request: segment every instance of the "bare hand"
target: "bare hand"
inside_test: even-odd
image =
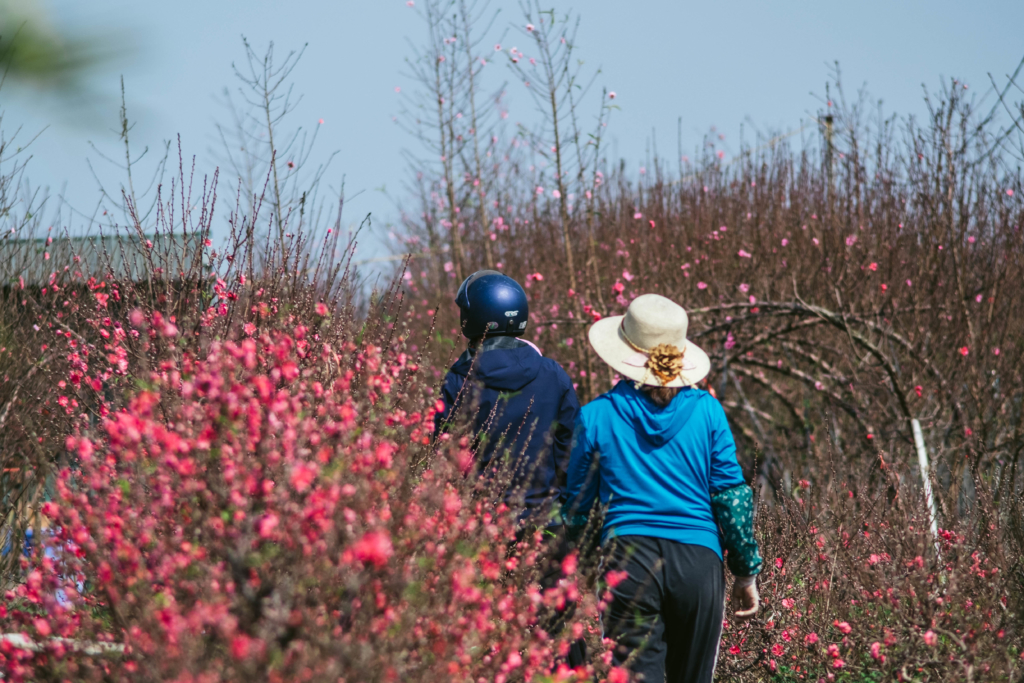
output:
[[[735,612],[735,618],[742,621],[749,619],[758,613],[759,606],[759,596],[756,584],[756,577],[753,576],[749,577],[737,577],[734,583],[732,594],[732,600]]]

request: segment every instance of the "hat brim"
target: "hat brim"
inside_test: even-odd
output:
[[[622,376],[649,386],[681,387],[694,386],[709,374],[711,366],[710,360],[705,351],[684,337],[673,343],[683,351],[683,369],[679,377],[665,384],[638,361],[638,352],[627,342],[622,333],[621,326],[624,316],[612,316],[596,322],[590,329],[588,335],[590,344],[605,363]]]

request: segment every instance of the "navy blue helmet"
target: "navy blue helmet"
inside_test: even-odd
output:
[[[489,270],[481,270],[472,274],[463,282],[458,291],[455,302],[460,307],[462,332],[468,338],[473,339],[478,337],[503,335],[518,336],[525,332],[528,320],[528,303],[525,291],[515,280],[497,271]]]

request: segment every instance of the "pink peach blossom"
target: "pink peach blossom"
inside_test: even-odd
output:
[[[353,548],[356,558],[366,564],[371,564],[377,567],[383,567],[394,553],[390,535],[385,531],[372,531],[367,533],[354,544]]]

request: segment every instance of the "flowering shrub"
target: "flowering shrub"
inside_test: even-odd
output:
[[[661,160],[635,178],[603,156],[602,135],[617,94],[607,91],[592,134],[576,129],[574,82],[574,70],[572,20],[527,16],[528,53],[508,49],[509,64],[549,111],[535,135],[503,140],[507,103],[485,116],[475,63],[486,64],[466,14],[450,26],[436,23],[417,67],[427,86],[422,102],[441,117],[415,117],[430,152],[415,168],[416,210],[404,215],[406,260],[389,291],[363,299],[348,276],[352,252],[339,246],[340,217],[318,246],[284,217],[304,218],[315,187],[299,187],[301,153],[271,197],[239,192],[225,246],[212,247],[215,181],[196,204],[180,171],[174,200],[158,199],[151,226],[125,197],[124,214],[134,233],[122,268],[108,260],[91,269],[49,233],[24,247],[38,273],[12,264],[0,299],[0,489],[5,521],[0,671],[7,680],[559,680],[594,676],[626,683],[597,636],[600,597],[583,590],[597,569],[597,555],[569,555],[560,587],[544,593],[535,581],[546,557],[541,537],[515,542],[515,515],[471,475],[471,441],[457,429],[434,441],[432,389],[462,340],[452,294],[462,275],[491,266],[523,281],[532,306],[528,337],[565,366],[585,403],[617,381],[585,344],[588,324],[624,310],[641,292],[664,292],[691,311],[690,336],[710,353],[713,369],[706,384],[727,410],[746,473],[759,492],[758,532],[768,565],[760,581],[764,610],[748,625],[726,620],[718,674],[739,681],[1014,680],[1021,676],[1024,530],[1021,490],[1024,320],[1013,283],[1024,280],[1024,212],[1016,163],[1002,154],[1010,132],[976,113],[955,82],[938,93],[928,128],[870,129],[857,105],[828,106],[829,134],[821,149],[791,150],[783,137],[728,161],[713,136],[697,160],[682,157],[676,178]],[[31,204],[2,214],[4,239],[40,228],[41,207]],[[577,600],[583,608],[559,635],[544,633],[548,610]],[[571,639],[587,637],[593,661],[575,674],[561,664]],[[248,158],[255,177],[269,177],[279,150],[265,149]],[[440,2],[425,0],[427,21],[448,21]],[[15,552],[27,527],[38,540],[25,558]],[[923,477],[935,487],[935,515],[923,501]],[[274,102],[257,75],[253,101]],[[178,238],[181,251],[159,255],[159,245]],[[264,253],[254,252],[255,235],[268,235]],[[241,130],[242,141],[275,138]]]
[[[421,303],[443,301],[415,322],[438,328],[438,347],[458,338],[458,310],[447,303],[457,283],[456,272],[440,272],[420,249],[445,247],[471,270],[485,264],[524,280],[531,310],[527,338],[564,365],[585,404],[618,381],[585,342],[590,321],[621,313],[643,292],[662,293],[688,308],[689,337],[709,353],[712,371],[703,386],[721,401],[736,437],[739,461],[759,495],[758,534],[772,563],[761,580],[766,611],[749,625],[730,623],[723,640],[718,676],[727,680],[1012,680],[1020,676],[1022,587],[1017,559],[1024,550],[1021,481],[1024,317],[1011,284],[1024,279],[1024,206],[1020,198],[1019,128],[1011,163],[994,162],[1002,129],[952,80],[928,97],[933,117],[924,125],[875,122],[864,116],[868,104],[838,97],[820,111],[826,134],[794,150],[784,135],[725,161],[719,135],[708,135],[699,154],[631,172],[620,160],[600,157],[608,108],[602,103],[594,130],[566,144],[559,121],[571,118],[541,79],[542,74],[512,67],[544,94],[546,127],[500,146],[503,162],[479,169],[469,155],[451,164],[417,167],[420,194],[405,217],[409,258],[404,281]],[[473,90],[433,92],[425,81],[426,102],[441,95],[457,102],[451,111],[469,111]],[[454,119],[439,141],[453,146],[451,130],[471,141],[476,123]],[[562,95],[573,115],[573,97]]]
[[[927,528],[927,516],[895,509],[863,516],[852,498],[837,496],[811,512],[794,503],[787,511],[763,511],[764,549],[769,560],[760,581],[763,612],[754,624],[726,623],[719,675],[765,672],[776,681],[823,680],[888,680],[1012,680],[1021,665],[1024,639],[1016,613],[1020,599],[1018,579],[1004,569],[1010,565],[996,524],[980,539],[952,530],[940,530],[941,542],[935,548]]]
[[[86,423],[66,441],[68,464],[57,473],[54,498],[41,507],[48,524],[43,550],[23,560],[24,581],[7,593],[0,611],[1,631],[22,633],[43,647],[35,653],[6,641],[0,647],[0,667],[8,680],[242,680],[253,675],[272,680],[529,680],[551,671],[568,646],[535,626],[547,606],[579,598],[573,575],[544,595],[532,580],[542,558],[539,534],[513,547],[515,515],[465,475],[473,465],[467,439],[446,438],[432,451],[433,401],[409,384],[421,370],[408,353],[367,343],[326,344],[318,327],[281,315],[238,339],[214,341],[202,356],[169,344],[125,409],[111,411],[93,428]],[[174,341],[179,331],[165,317],[134,312],[127,333]],[[115,644],[119,650],[86,651],[84,644]]]

